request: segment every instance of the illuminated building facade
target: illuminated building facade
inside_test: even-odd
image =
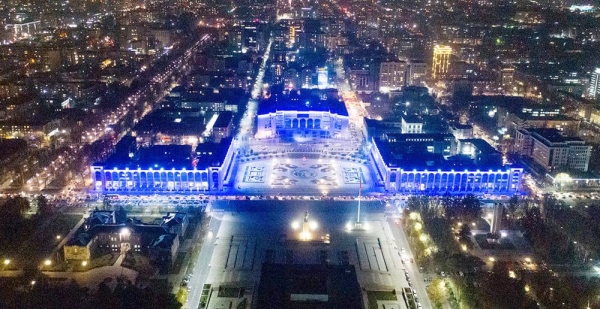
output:
[[[91,169],[95,191],[105,193],[174,193],[200,193],[208,191],[220,191],[229,180],[233,167],[234,152],[231,138],[227,138],[218,143],[207,143],[199,144],[194,153],[190,145],[162,145],[142,148],[134,152],[122,153],[118,151],[105,162],[92,165]]]
[[[379,92],[386,92],[398,90],[405,86],[405,83],[407,67],[406,62],[402,61],[396,61],[392,62],[383,62],[380,64],[379,83]]]
[[[462,160],[447,160],[440,154],[428,153],[399,154],[395,152],[393,143],[377,139],[372,139],[371,156],[378,176],[387,192],[395,192],[407,194],[510,194],[518,192],[523,172],[522,168],[502,166],[482,165]]]
[[[330,89],[326,90],[308,89],[292,90],[288,93],[273,94],[270,98],[261,102],[258,113],[256,138],[271,138],[275,137],[292,138],[349,138],[349,125],[348,112],[343,101],[337,94],[337,90]]]
[[[439,78],[444,75],[448,73],[450,64],[450,57],[452,54],[452,49],[450,46],[442,45],[435,45],[433,53],[432,72],[432,78],[435,79]]]
[[[595,68],[594,72],[591,74],[590,83],[589,94],[590,98],[595,99],[600,99],[600,68]]]
[[[530,128],[518,130],[516,134],[516,145],[521,155],[529,157],[548,171],[552,171],[558,168],[562,168],[566,167],[570,169],[584,172],[588,171],[591,154],[592,146],[587,144],[578,137],[570,137],[564,136],[556,129],[538,129]]]

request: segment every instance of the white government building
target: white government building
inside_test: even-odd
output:
[[[286,138],[333,138],[344,139],[349,137],[349,125],[348,112],[343,100],[339,97],[336,89],[301,89],[275,94],[260,102],[257,118],[257,127],[255,137],[259,139],[279,137]]]

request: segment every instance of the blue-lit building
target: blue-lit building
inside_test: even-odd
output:
[[[225,138],[219,143],[202,143],[193,151],[190,145],[158,145],[136,149],[129,147],[127,151],[121,151],[118,146],[116,153],[104,162],[92,165],[91,169],[96,191],[106,193],[154,193],[167,192],[190,193],[200,193],[208,191],[220,191],[229,180],[233,167],[234,152],[231,138]]]
[[[276,137],[291,138],[349,138],[349,125],[348,112],[344,103],[335,89],[302,89],[283,92],[275,89],[269,98],[261,101],[257,115],[257,125],[256,138],[272,138]]]
[[[519,191],[523,172],[522,168],[501,165],[501,163],[495,164],[483,164],[466,156],[460,155],[445,158],[441,153],[414,153],[406,152],[406,145],[387,140],[373,138],[370,153],[376,171],[386,191],[408,194],[443,194],[447,193],[456,194],[511,194]]]

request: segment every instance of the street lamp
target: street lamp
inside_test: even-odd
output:
[[[50,259],[46,259],[44,262],[45,267],[46,266],[48,266],[52,265],[52,261]]]

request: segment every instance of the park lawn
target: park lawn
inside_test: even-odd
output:
[[[55,258],[53,257],[49,257],[53,250],[60,242],[81,219],[82,215],[63,214],[59,214],[51,223],[47,225],[43,231],[38,230],[32,235],[31,235],[27,241],[23,242],[21,249],[22,254],[26,255],[24,258],[31,260],[40,260],[48,258]],[[60,235],[60,239],[56,237]]]
[[[136,271],[141,275],[148,277],[152,276],[155,272],[155,268],[152,264],[149,258],[139,253],[130,251],[126,253],[121,266],[132,269]]]

